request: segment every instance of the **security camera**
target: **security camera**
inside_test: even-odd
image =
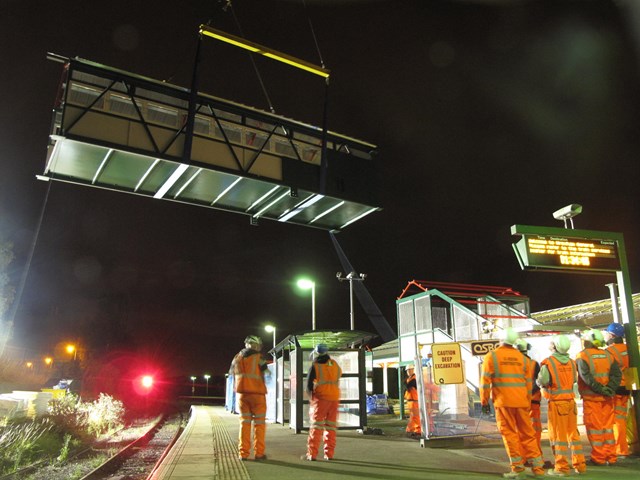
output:
[[[570,204],[558,210],[553,213],[553,217],[558,220],[563,220],[574,217],[582,212],[582,206],[578,204]]]
[[[564,223],[564,227],[567,228],[567,219],[569,219],[572,230],[574,228],[573,217],[579,215],[582,211],[582,206],[578,204],[570,204],[558,210],[553,213],[553,217],[558,220],[562,220]]]
[[[336,278],[340,279],[342,276],[342,272],[337,272],[336,274]]]

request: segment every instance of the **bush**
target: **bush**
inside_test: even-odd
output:
[[[100,435],[123,427],[124,423],[125,410],[122,402],[108,395],[101,393],[98,400],[88,403],[83,403],[81,409],[86,417],[87,426],[88,432],[97,437]]]
[[[68,393],[62,397],[55,398],[49,401],[48,410],[49,418],[62,433],[69,433],[76,437],[83,438],[87,437],[88,430],[88,423],[87,412],[78,396],[72,393]]]

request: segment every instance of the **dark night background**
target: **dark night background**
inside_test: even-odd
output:
[[[278,327],[278,340],[290,333],[311,328],[311,294],[295,289],[295,280],[304,274],[316,280],[317,328],[349,328],[349,287],[334,277],[342,269],[327,232],[265,221],[255,228],[245,216],[60,183],[37,182],[35,175],[43,173],[51,115],[62,65],[45,59],[47,52],[89,60],[186,87],[190,84],[198,26],[211,20],[211,26],[319,64],[310,18],[322,58],[333,74],[329,91],[328,129],[379,145],[378,195],[383,209],[348,227],[336,237],[357,271],[368,274],[365,285],[395,330],[395,300],[410,279],[508,286],[530,297],[532,312],[607,298],[609,277],[521,272],[512,250],[511,224],[562,226],[551,213],[572,202],[583,205],[583,214],[575,219],[576,228],[624,232],[634,292],[638,290],[639,249],[640,112],[638,66],[638,4],[603,0],[497,1],[233,0],[233,11],[215,0],[81,2],[77,1],[0,0],[0,35],[2,102],[0,113],[0,238],[15,243],[11,275],[17,287],[34,241],[35,250],[17,310],[12,345],[43,353],[57,342],[75,338],[86,350],[134,349],[162,357],[182,374],[224,372],[247,334],[260,334],[268,345],[272,342],[263,325],[270,322]],[[246,52],[206,40],[199,90],[268,111],[269,106]],[[325,84],[319,78],[264,59],[255,60],[277,114],[321,126]],[[356,329],[374,332],[374,328],[357,306]]]

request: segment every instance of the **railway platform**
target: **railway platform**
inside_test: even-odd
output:
[[[290,478],[317,480],[354,479],[393,479],[408,480],[430,478],[441,480],[456,479],[478,480],[502,478],[502,473],[509,471],[504,448],[498,439],[455,445],[421,448],[419,442],[401,435],[396,425],[394,435],[363,435],[351,430],[339,432],[335,458],[330,461],[306,461],[299,459],[306,451],[306,434],[296,434],[287,426],[268,424],[266,438],[267,461],[240,461],[237,454],[238,416],[227,412],[223,407],[194,405],[190,419],[184,431],[170,452],[152,475],[152,480],[282,480]],[[631,457],[612,467],[588,467],[587,473],[579,478],[594,479],[636,480],[640,472],[640,457]],[[543,440],[543,453],[546,459],[552,459],[548,443]],[[588,442],[583,438],[588,455]]]

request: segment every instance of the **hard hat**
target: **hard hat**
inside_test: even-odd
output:
[[[601,331],[595,329],[591,329],[586,331],[582,334],[582,338],[584,341],[588,341],[592,343],[595,347],[601,347],[605,345],[604,337]]]
[[[408,370],[415,370],[415,366],[414,364],[410,364],[405,367],[407,371]]]
[[[504,343],[513,346],[519,337],[518,333],[512,328],[508,327],[501,332],[500,336],[500,340]]]
[[[244,343],[247,344],[262,345],[262,339],[259,337],[255,335],[250,335],[245,338]]]
[[[519,338],[515,341],[514,345],[519,351],[523,353],[527,353],[531,346],[527,341],[521,338]]]
[[[625,333],[624,327],[622,324],[618,323],[610,323],[607,328],[606,331],[614,336],[619,337],[624,337]]]
[[[571,346],[571,342],[569,338],[565,335],[561,335],[554,336],[553,343],[557,352],[563,354],[568,352]]]
[[[328,351],[329,350],[327,345],[325,344],[317,344],[315,348],[315,353],[319,355],[322,355],[327,353]]]

